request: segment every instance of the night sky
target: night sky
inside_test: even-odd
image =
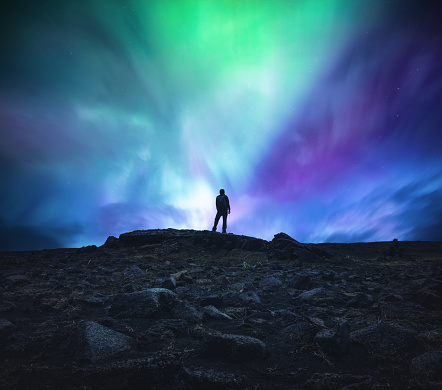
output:
[[[1,6],[0,43],[0,251],[102,245],[108,236],[139,229],[171,228],[211,229],[215,212],[215,196],[224,187],[232,205],[227,231],[271,240],[276,233],[284,232],[301,242],[341,242],[405,240],[442,240],[442,1],[377,0],[87,0],[71,1],[49,0],[15,0]]]

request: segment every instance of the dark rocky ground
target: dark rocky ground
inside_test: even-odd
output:
[[[281,232],[270,242],[249,237],[200,231],[167,229],[142,231],[123,234],[119,239],[110,237],[102,247],[0,253],[0,387],[7,389],[316,389],[442,389],[442,242],[389,242],[346,244],[301,244]]]

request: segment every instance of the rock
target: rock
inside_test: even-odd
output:
[[[220,275],[222,276],[218,276],[215,280],[216,283],[222,285],[228,285],[230,283],[230,279],[226,276],[224,275]]]
[[[296,300],[301,301],[306,301],[318,298],[325,298],[328,296],[327,291],[323,288],[317,288],[303,292],[296,297]]]
[[[78,300],[92,306],[104,306],[106,301],[106,298],[102,297],[97,297],[90,296],[79,299]]]
[[[247,336],[228,334],[223,334],[219,332],[215,332],[207,335],[205,338],[205,345],[204,354],[213,357],[226,359],[234,361],[243,361],[264,358],[266,354],[266,345],[259,339]]]
[[[291,325],[293,325],[300,322],[305,322],[305,320],[303,316],[296,314],[290,310],[286,309],[280,309],[272,312],[272,317],[274,317],[275,318],[279,328],[285,328]]]
[[[8,337],[14,331],[16,327],[13,323],[6,319],[0,319],[0,339]]]
[[[222,296],[216,295],[209,295],[211,296],[207,296],[201,299],[200,304],[202,306],[207,306],[212,305],[216,307],[220,307],[223,303],[223,299]]]
[[[304,244],[300,243],[285,233],[280,233],[275,235],[269,246],[269,252],[268,254],[269,258],[282,260],[303,261],[317,262],[322,261],[323,257],[329,257],[329,253],[312,244]]]
[[[258,238],[229,234],[217,234],[212,232],[206,231],[167,229],[152,229],[148,230],[139,230],[122,234],[116,239],[110,236],[103,247],[126,247],[133,248],[160,244],[159,251],[159,255],[166,255],[181,250],[181,246],[191,242],[195,247],[205,248],[212,248],[229,250],[238,249],[249,251],[265,251],[267,248],[267,241]]]
[[[110,247],[114,247],[118,246],[119,242],[118,238],[117,238],[114,236],[109,236],[106,240],[106,241],[103,246]]]
[[[282,282],[278,279],[273,276],[270,276],[261,281],[259,285],[260,288],[266,291],[274,291],[280,287],[282,286]]]
[[[311,342],[313,338],[318,330],[316,326],[310,323],[306,322],[297,322],[297,323],[290,325],[282,330],[280,333],[280,337],[284,340],[284,343],[290,344],[290,346],[298,346],[305,345]]]
[[[145,276],[145,272],[139,267],[135,265],[131,265],[133,266],[127,267],[125,268],[123,272],[124,277],[131,278],[143,277]]]
[[[16,306],[14,303],[7,301],[1,301],[0,304],[0,312],[5,312],[13,309],[17,307]]]
[[[259,297],[255,292],[251,291],[247,291],[240,294],[239,297],[243,302],[251,304],[259,304],[261,303],[261,299]]]
[[[289,287],[300,290],[308,290],[312,288],[312,279],[307,275],[297,275],[290,279],[288,282]]]
[[[438,380],[442,380],[442,351],[441,350],[437,351],[426,352],[414,358],[411,363],[410,368],[411,373],[415,376],[420,379],[424,379],[434,381]]]
[[[442,311],[442,280],[429,279],[424,282],[421,290],[417,293],[420,295],[420,299],[422,306],[434,311]]]
[[[403,302],[404,300],[404,299],[401,295],[394,293],[387,293],[389,294],[384,294],[380,295],[379,300],[382,302]]]
[[[217,308],[211,305],[203,307],[203,313],[209,316],[210,317],[219,319],[232,320],[232,317],[231,317],[217,309]]]
[[[407,320],[414,321],[418,318],[426,318],[427,322],[431,317],[432,312],[420,305],[413,302],[407,301],[393,301],[391,302],[383,302],[379,303],[379,310],[383,318],[390,320],[391,319],[397,320],[402,319]],[[439,322],[436,314],[435,318],[435,322]]]
[[[174,318],[186,320],[190,323],[196,323],[202,321],[204,315],[199,311],[187,301],[181,302],[171,310],[171,316]]]
[[[356,296],[346,303],[348,307],[359,308],[364,308],[372,305],[373,303],[373,297],[369,294],[361,293],[357,293]]]
[[[86,359],[95,362],[115,355],[121,352],[131,349],[134,345],[134,340],[130,337],[101,325],[95,322],[86,322],[77,329],[73,333],[62,347],[67,353],[72,355],[77,359]]]
[[[189,388],[196,389],[228,389],[241,388],[245,380],[244,376],[228,372],[224,372],[212,369],[194,368],[185,368],[186,379],[185,380],[188,384]]]
[[[187,270],[185,270],[169,275],[172,277],[177,281],[180,282],[185,282],[189,284],[193,283],[193,279],[192,278],[189,274]]]
[[[413,333],[397,324],[381,322],[375,325],[371,326],[355,331],[350,334],[351,341],[363,345],[372,354],[389,357],[399,355],[404,356],[412,351],[416,341]]]
[[[170,277],[164,280],[161,284],[161,288],[164,288],[170,290],[175,290],[176,286],[177,288],[177,283],[176,279],[172,276],[170,276]]]
[[[159,351],[152,356],[133,359],[121,359],[108,363],[104,361],[96,362],[85,367],[81,367],[75,370],[72,375],[74,381],[82,385],[77,387],[68,386],[74,389],[140,389],[144,388],[153,389],[180,389],[184,378],[183,364],[177,355],[173,353]],[[65,381],[57,388],[66,388],[66,384]],[[88,383],[91,386],[83,386]]]
[[[319,390],[334,390],[341,389],[339,390],[349,389],[347,390],[354,389],[376,389],[375,385],[372,385],[373,380],[373,376],[363,375],[357,375],[334,373],[315,373],[306,381],[305,386],[306,389]]]
[[[240,293],[239,293],[235,291],[228,291],[224,293],[221,295],[223,302],[226,305],[230,305],[237,306],[242,304],[243,302],[240,297]]]
[[[168,311],[178,304],[178,300],[177,295],[169,290],[161,288],[154,288],[141,291],[118,295],[113,298],[109,311],[109,315],[118,318],[148,318],[159,315],[161,312]]]
[[[388,261],[399,257],[403,255],[403,252],[399,244],[399,241],[395,238],[392,242],[391,244],[386,250],[382,251],[381,255],[379,256],[377,260],[380,261]]]
[[[6,280],[11,283],[16,285],[21,284],[27,284],[31,283],[31,281],[26,275],[20,274],[16,274],[18,275],[13,275],[6,277]]]
[[[347,322],[341,322],[333,329],[326,329],[321,331],[317,333],[313,340],[315,342],[316,342],[325,353],[334,356],[341,356],[347,353],[349,349],[350,343],[350,336],[349,327]]]
[[[442,328],[437,328],[439,329],[434,329],[429,331],[420,333],[418,336],[418,338],[424,341],[424,342],[433,346],[442,346]]]

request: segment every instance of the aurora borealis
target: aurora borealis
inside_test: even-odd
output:
[[[215,215],[215,196],[224,187],[233,209],[228,219],[228,232],[269,239],[281,231],[302,242],[340,242],[404,240],[442,240],[442,31],[438,1],[384,0],[178,0],[16,1],[2,6],[0,82],[0,195],[0,250],[12,250],[101,245],[107,237],[138,229],[173,228],[210,229]]]

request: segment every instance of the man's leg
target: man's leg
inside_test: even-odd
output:
[[[222,232],[225,233],[226,233],[227,223],[227,212],[225,212],[225,214],[224,212],[222,216],[223,218],[223,223]]]
[[[218,211],[215,218],[214,223],[214,227],[213,225],[212,231],[216,231],[217,226],[220,218],[221,217],[221,213]]]

